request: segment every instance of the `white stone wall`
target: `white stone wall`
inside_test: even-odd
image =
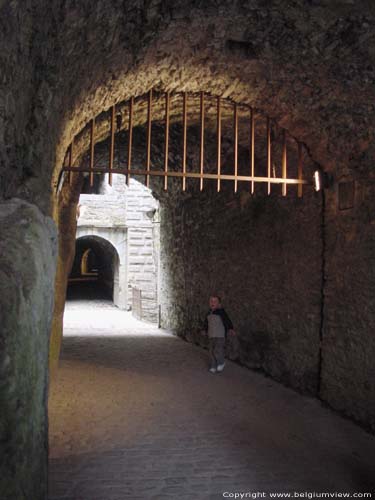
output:
[[[158,265],[157,238],[159,233],[158,228],[158,203],[152,196],[150,190],[140,183],[131,179],[129,189],[127,190],[126,201],[126,210],[128,234],[128,273],[129,301],[131,301],[131,288],[134,286],[142,290],[142,311],[144,319],[151,321],[157,321],[157,285]]]
[[[124,196],[112,195],[109,194],[103,195],[80,194],[80,201],[78,225],[85,225],[89,226],[94,225],[98,227],[126,227],[126,206],[124,200]]]
[[[113,175],[112,187],[108,185],[107,177],[100,190],[102,194],[81,194],[80,199],[80,213],[77,230],[78,234],[91,234],[103,237],[112,243],[118,252],[120,260],[119,287],[117,291],[117,305],[122,308],[132,308],[132,287],[136,287],[142,290],[142,302],[143,318],[148,321],[156,322],[158,318],[158,275],[159,227],[158,212],[159,204],[152,195],[151,191],[142,184],[133,179],[130,180],[130,187],[126,186],[124,176],[118,175]],[[116,242],[109,239],[116,228]]]

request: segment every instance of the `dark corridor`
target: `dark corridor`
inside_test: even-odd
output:
[[[118,265],[118,259],[117,252],[111,244],[102,238],[94,236],[85,236],[77,239],[76,244],[76,252],[71,272],[69,277],[67,291],[67,300],[113,300],[115,272]]]

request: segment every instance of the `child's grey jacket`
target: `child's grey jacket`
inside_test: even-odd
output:
[[[220,309],[210,310],[205,319],[204,325],[204,329],[208,334],[209,337],[213,337],[226,338],[228,330],[233,329],[233,324],[229,317],[223,308],[218,308]]]

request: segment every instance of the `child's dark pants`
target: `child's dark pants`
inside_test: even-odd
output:
[[[210,368],[214,368],[216,369],[218,365],[222,365],[224,363],[225,345],[225,338],[221,337],[209,337],[209,354]]]

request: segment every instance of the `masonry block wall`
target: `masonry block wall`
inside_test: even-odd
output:
[[[135,179],[131,179],[129,187],[125,186],[125,176],[113,174],[112,187],[108,183],[108,175],[103,178],[98,194],[81,194],[80,199],[80,215],[78,221],[78,235],[84,235],[97,235],[109,241],[116,249],[119,256],[119,291],[120,301],[117,305],[123,308],[132,308],[132,287],[140,289],[142,293],[142,316],[145,321],[157,322],[158,318],[157,291],[158,269],[158,202],[152,195],[151,191]]]
[[[239,330],[238,340],[230,344],[227,355],[249,367],[259,369],[297,390],[318,396],[335,408],[354,418],[367,427],[374,429],[374,379],[371,358],[374,347],[369,333],[371,326],[371,314],[363,314],[373,308],[372,270],[368,266],[372,253],[372,184],[362,178],[355,180],[346,167],[334,180],[333,187],[324,188],[324,195],[309,188],[300,200],[290,188],[287,199],[276,195],[281,190],[275,186],[272,197],[265,196],[262,186],[257,186],[254,198],[243,185],[238,195],[225,189],[218,195],[214,186],[208,182],[203,193],[198,193],[193,181],[189,181],[187,193],[181,193],[181,182],[170,180],[165,194],[157,180],[152,181],[154,190],[161,204],[161,235],[160,298],[162,325],[189,340],[205,346],[205,341],[199,333],[209,294],[213,291],[222,293]],[[181,167],[180,129],[177,123],[171,127],[170,152],[172,170]],[[163,129],[157,127],[152,131],[155,140],[153,152],[155,168],[162,168],[163,152]],[[135,159],[137,165],[145,165],[145,129],[135,131],[136,142]],[[222,143],[223,166],[230,165],[233,146],[231,140]],[[208,164],[214,165],[216,154],[214,150],[215,139],[212,135],[206,149]],[[188,154],[188,164],[197,165],[194,147]],[[247,162],[246,151],[240,149],[240,165]],[[311,179],[313,172],[313,164],[304,173]],[[344,193],[353,183],[354,195]],[[187,135],[195,137],[197,131],[192,127]]]
[[[252,368],[261,369],[275,378],[299,390],[312,394],[316,394],[319,377],[319,338],[322,276],[321,197],[310,192],[301,200],[294,198],[283,199],[275,197],[251,197],[245,190],[236,195],[229,192],[217,194],[214,189],[175,200],[168,197],[161,205],[161,300],[162,324],[190,340],[203,344],[205,340],[200,333],[210,293],[218,293],[223,296],[225,307],[232,318],[238,335],[230,350],[231,357]]]
[[[374,298],[373,247],[375,124],[375,35],[374,31],[375,5],[370,0],[344,1],[302,0],[290,3],[255,0],[234,2],[226,0],[198,2],[155,1],[142,3],[129,0],[86,2],[73,2],[30,0],[19,2],[5,0],[0,2],[0,59],[2,71],[0,82],[0,199],[3,208],[10,198],[26,200],[46,216],[57,211],[56,186],[64,155],[73,138],[92,118],[116,103],[145,93],[152,87],[193,92],[205,91],[254,106],[273,118],[308,147],[315,161],[334,175],[337,182],[345,175],[353,178],[358,185],[359,200],[345,214],[337,212],[337,192],[327,192],[324,231],[325,236],[323,352],[321,396],[332,405],[375,429],[374,422]],[[12,358],[14,344],[24,362],[22,371],[6,371],[2,379],[0,398],[7,405],[17,400],[23,405],[31,404],[29,417],[20,428],[15,417],[7,421],[3,411],[1,415],[1,443],[6,429],[8,438],[7,463],[1,465],[0,490],[5,499],[44,499],[46,491],[46,420],[39,415],[40,394],[47,389],[47,359],[38,359],[39,345],[47,342],[50,334],[50,309],[33,294],[29,307],[30,328],[38,332],[29,344],[17,343],[25,328],[13,315],[24,299],[18,294],[10,306],[5,292],[1,300],[2,324],[12,324],[2,350],[3,359]],[[74,226],[75,211],[68,207],[60,225],[58,281],[60,288],[54,322],[60,332],[68,264],[62,258],[71,255],[71,239],[68,233]],[[23,291],[33,269],[34,283],[39,282],[35,264],[44,251],[47,259],[54,255],[54,245],[46,237],[34,239],[33,251],[28,253],[30,268],[21,272],[8,266],[7,251],[0,253],[1,265]],[[29,456],[28,438],[35,432],[40,434],[32,458],[41,474],[23,474],[24,457]],[[49,297],[54,275],[52,265],[44,272],[41,293]],[[14,238],[19,244],[32,239],[29,225],[22,225]],[[184,318],[185,300],[173,303],[176,318]],[[4,230],[2,240],[13,249],[13,238]],[[22,382],[24,372],[36,373],[25,386]],[[173,220],[178,226],[181,213],[177,210]],[[48,234],[48,222],[41,222]],[[33,372],[36,359],[39,372]],[[15,464],[11,471],[6,464]],[[59,341],[54,350],[57,357]]]
[[[350,209],[340,210],[338,185],[325,191],[324,196],[310,192],[301,200],[293,199],[250,197],[245,191],[236,195],[228,193],[194,193],[178,199],[171,195],[161,201],[161,299],[162,324],[188,340],[206,347],[206,341],[200,333],[209,293],[215,292],[223,295],[225,305],[235,324],[239,339],[229,343],[228,356],[251,368],[259,369],[297,390],[317,396],[334,408],[350,416],[369,429],[375,430],[375,374],[372,354],[375,350],[374,339],[371,333],[374,328],[373,320],[375,271],[372,265],[374,244],[373,217],[373,191],[371,186],[356,182],[355,187],[355,205]]]
[[[131,290],[134,286],[142,291],[142,318],[148,321],[157,322],[158,318],[158,280],[159,242],[158,213],[159,205],[148,188],[131,178],[130,187],[126,193],[127,226],[128,230],[128,286],[129,292],[128,299],[129,307],[131,304]],[[125,179],[121,176],[122,183]]]
[[[375,337],[373,333],[375,329],[375,229],[375,187],[371,172],[367,172],[367,178],[352,171],[350,176],[345,168],[345,176],[338,172],[337,181],[331,189],[326,190],[325,243],[325,273],[324,294],[322,382],[321,397],[333,407],[356,419],[370,429],[375,430]],[[341,182],[353,184],[353,205],[340,205],[339,186]]]

